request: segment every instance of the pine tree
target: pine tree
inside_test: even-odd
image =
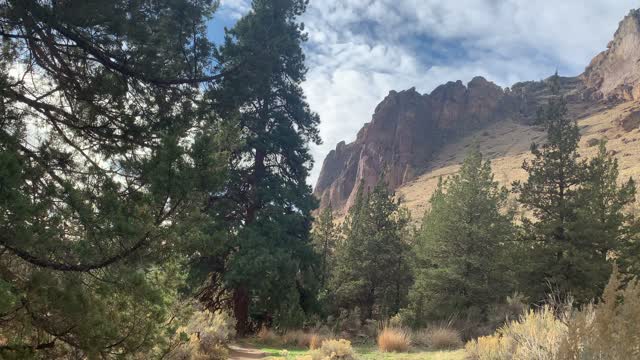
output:
[[[343,230],[344,239],[337,248],[335,265],[330,287],[335,292],[337,308],[351,310],[359,307],[362,319],[385,319],[397,313],[406,304],[406,293],[411,281],[411,276],[409,267],[410,247],[406,237],[407,228],[410,220],[407,211],[400,206],[400,202],[388,189],[382,178],[372,191],[367,191],[360,185],[355,202],[349,211]]]
[[[631,179],[620,185],[618,183],[619,173],[617,160],[607,153],[606,142],[602,141],[599,147],[598,154],[590,160],[586,169],[586,178],[577,194],[576,223],[571,225],[575,238],[575,247],[579,250],[569,254],[576,256],[572,261],[581,270],[580,275],[588,286],[583,289],[572,289],[572,295],[585,301],[600,296],[610,276],[612,267],[612,260],[618,258],[624,265],[626,261],[624,249],[628,246],[636,232],[632,226],[634,219],[632,214],[626,212],[626,207],[635,201],[635,182]]]
[[[219,86],[211,89],[210,94],[219,113],[226,118],[237,117],[237,130],[241,137],[240,146],[232,155],[230,176],[223,197],[230,200],[211,210],[227,215],[231,229],[231,239],[226,251],[221,255],[224,271],[224,286],[233,292],[233,307],[240,335],[248,332],[251,318],[273,318],[278,322],[289,321],[303,310],[306,301],[314,287],[310,274],[316,260],[309,238],[312,221],[311,211],[316,207],[316,202],[306,181],[312,161],[308,146],[310,142],[319,143],[318,129],[319,117],[309,109],[300,86],[306,74],[305,58],[301,46],[306,39],[303,25],[296,20],[306,10],[307,0],[255,0],[249,13],[238,21],[226,34],[226,39],[218,54],[218,61],[224,65],[226,75]]]
[[[0,55],[0,299],[0,358],[60,358],[65,355],[82,358],[124,357],[162,348],[170,307],[176,303],[181,280],[180,251],[192,238],[185,228],[199,229],[203,221],[214,227],[215,220],[201,213],[210,193],[220,191],[224,178],[227,151],[234,140],[219,133],[221,123],[208,111],[204,111],[199,86],[221,77],[213,66],[212,45],[206,38],[206,24],[214,9],[210,1],[103,1],[99,0],[63,1],[9,0],[1,4],[2,48]]]
[[[617,185],[618,170],[617,163],[606,154],[606,148],[601,144],[598,156],[590,161],[581,160],[577,150],[580,136],[576,121],[568,119],[565,101],[558,91],[560,79],[556,73],[550,80],[553,95],[546,106],[539,113],[539,122],[547,130],[547,142],[540,148],[537,144],[532,145],[533,160],[522,165],[529,175],[526,183],[514,182],[514,190],[519,196],[518,200],[530,211],[533,219],[525,218],[523,222],[527,252],[524,256],[530,260],[528,275],[523,278],[532,296],[543,301],[545,291],[551,290],[563,296],[571,295],[578,303],[585,303],[595,298],[606,284],[611,268],[606,261],[613,251],[622,247],[627,221],[622,209],[634,198],[633,182],[629,182],[621,187]]]
[[[568,261],[567,254],[572,235],[569,230],[576,220],[577,194],[580,185],[584,182],[586,163],[579,159],[578,148],[580,137],[578,126],[575,121],[568,119],[566,103],[558,91],[560,79],[557,74],[549,79],[552,95],[547,105],[539,110],[537,122],[546,128],[548,137],[547,142],[541,146],[534,143],[531,148],[534,159],[524,162],[523,169],[529,174],[527,182],[522,183],[518,182],[514,183],[514,190],[518,196],[518,200],[531,212],[536,221],[526,218],[522,220],[527,240],[531,245],[533,255],[528,257],[532,261],[526,282],[531,283],[530,294],[541,300],[547,284],[564,295],[575,285],[571,283],[573,266]]]
[[[320,267],[319,271],[320,275],[320,286],[324,288],[331,273],[334,264],[336,247],[340,240],[341,235],[339,226],[335,222],[331,205],[330,205],[321,212],[315,223],[312,235],[312,241],[316,252],[320,258]]]
[[[424,325],[425,320],[440,320],[455,314],[486,317],[489,306],[500,302],[511,290],[505,249],[513,237],[512,212],[505,211],[508,192],[494,181],[490,161],[484,161],[480,152],[474,149],[467,156],[459,172],[445,181],[441,179],[435,192],[432,196],[416,240],[415,251],[416,255],[415,280],[410,296],[410,310],[417,324]]]

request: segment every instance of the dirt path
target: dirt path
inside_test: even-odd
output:
[[[230,351],[230,355],[229,360],[247,360],[262,359],[266,359],[267,355],[263,352],[257,349],[252,348],[237,344],[229,346]]]

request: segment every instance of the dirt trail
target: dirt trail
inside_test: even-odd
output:
[[[237,344],[229,346],[230,351],[230,355],[229,360],[246,360],[263,359],[267,359],[267,354],[257,349],[252,348]]]

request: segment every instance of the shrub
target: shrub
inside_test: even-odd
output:
[[[308,342],[306,340],[307,335],[301,330],[289,330],[284,333],[280,338],[280,344],[284,346],[295,346],[304,347],[308,346]]]
[[[530,311],[519,320],[510,322],[498,330],[496,334],[469,342],[466,346],[468,357],[473,360],[501,360],[511,359],[534,360],[559,359],[563,360],[590,359],[612,360],[617,359],[640,359],[640,285],[636,279],[629,282],[626,287],[622,287],[623,281],[616,267],[599,304],[587,306],[580,310],[561,313],[559,319],[556,311],[549,305],[538,311]]]
[[[309,345],[309,349],[311,350],[315,350],[321,347],[323,341],[323,337],[320,335],[316,333],[313,333],[310,338]]]
[[[380,331],[377,342],[379,350],[385,352],[402,352],[407,351],[411,344],[411,338],[408,332],[400,328],[386,327]]]
[[[499,336],[483,336],[485,337],[480,337],[476,340],[471,341],[466,344],[465,348],[467,355],[467,359],[472,360],[503,360],[512,359],[509,349],[511,348],[509,340],[500,338]]]
[[[566,333],[566,325],[556,317],[550,306],[546,306],[538,311],[530,311],[517,321],[512,321],[501,327],[495,335],[480,338],[467,344],[466,349],[470,359],[484,360],[503,359],[538,360],[551,360],[556,359],[561,341]]]
[[[450,327],[442,326],[434,326],[429,328],[420,330],[413,333],[412,339],[414,344],[434,350],[445,350],[461,348],[463,345],[460,334],[458,331]]]
[[[226,347],[228,343],[235,335],[235,323],[233,317],[227,313],[219,311],[214,313],[207,311],[197,311],[191,318],[187,326],[179,328],[177,334],[184,341],[169,353],[167,357],[172,360],[222,360],[228,358],[228,351]]]
[[[259,341],[265,344],[277,344],[281,341],[279,336],[272,330],[266,327],[262,327],[258,333],[257,332],[257,337]]]
[[[311,354],[312,360],[351,360],[355,359],[355,354],[351,345],[350,341],[343,339],[338,340],[327,340],[323,341],[321,347],[317,350],[312,351]]]
[[[568,332],[561,344],[559,359],[634,359],[640,358],[640,285],[636,279],[631,280],[626,287],[622,288],[622,278],[615,266],[613,272],[599,304],[589,306],[574,314],[568,322]]]

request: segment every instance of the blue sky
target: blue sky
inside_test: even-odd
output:
[[[509,86],[518,81],[541,80],[559,69],[560,75],[571,76],[580,74],[596,54],[605,49],[620,21],[632,8],[640,6],[637,1],[623,0],[330,0],[312,0],[303,18],[310,40],[305,46],[309,71],[303,87],[311,107],[321,116],[320,130],[324,143],[311,148],[315,161],[310,183],[315,183],[324,157],[341,140],[352,141],[364,123],[370,121],[375,106],[392,90],[402,90],[414,87],[422,93],[429,93],[437,86],[448,81],[460,80],[467,82],[478,74],[502,86]],[[250,0],[221,0],[221,7],[208,28],[212,40],[219,43],[225,26],[229,27],[250,8]]]

